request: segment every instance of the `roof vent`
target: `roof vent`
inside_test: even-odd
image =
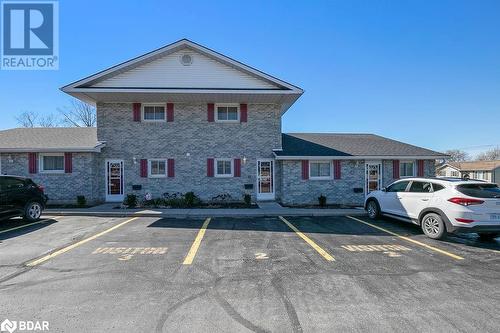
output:
[[[193,60],[191,55],[187,54],[185,54],[181,56],[180,59],[181,64],[185,65],[183,66],[188,66],[192,64]]]

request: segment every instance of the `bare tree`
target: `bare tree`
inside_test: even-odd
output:
[[[58,126],[58,122],[54,115],[52,114],[48,114],[50,115],[47,115],[39,117],[38,124],[38,126],[43,127],[56,127]]]
[[[444,151],[446,152],[444,153],[450,156],[447,160],[453,162],[461,162],[466,161],[470,159],[469,154],[464,151],[457,149],[454,149],[450,150]]]
[[[63,118],[62,122],[63,121],[66,125],[76,127],[92,127],[96,126],[96,111],[94,107],[90,105],[79,100],[73,99],[70,107],[66,107],[62,109],[57,109]]]
[[[25,111],[20,114],[20,115],[15,117],[17,122],[21,127],[30,128],[36,127],[37,123],[38,115],[32,111]]]
[[[491,160],[500,160],[500,147],[497,147],[479,154],[477,157],[478,160],[488,161]]]

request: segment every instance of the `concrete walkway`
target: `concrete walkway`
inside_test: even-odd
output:
[[[230,209],[211,208],[201,209],[128,209],[114,208],[119,205],[115,203],[108,203],[89,208],[62,208],[46,209],[43,213],[47,215],[76,216],[95,216],[118,217],[138,216],[149,217],[178,217],[182,218],[191,217],[250,217],[273,216],[337,216],[352,215],[361,216],[366,214],[362,208],[342,209],[297,208],[292,208],[282,207],[278,205],[264,205],[258,208]]]

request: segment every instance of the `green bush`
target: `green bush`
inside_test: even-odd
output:
[[[248,206],[252,205],[251,204],[251,195],[249,194],[245,194],[243,200],[244,198],[244,203]]]
[[[81,207],[87,206],[86,205],[87,202],[85,196],[81,195],[78,195],[77,198],[77,205]]]
[[[124,201],[124,204],[131,208],[133,208],[137,206],[137,201],[138,203],[137,196],[138,195],[132,194],[127,194],[127,195]]]
[[[324,195],[320,195],[318,198],[320,208],[321,207],[325,207],[326,205],[327,199]]]
[[[201,203],[201,201],[192,191],[184,194],[184,198],[185,204],[187,207],[192,207]]]

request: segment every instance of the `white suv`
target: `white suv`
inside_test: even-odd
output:
[[[368,194],[364,205],[370,218],[374,219],[381,215],[389,216],[397,219],[414,223],[420,225],[425,235],[434,239],[439,239],[445,236],[447,232],[475,232],[485,239],[492,239],[498,236],[500,232],[500,189],[496,184],[475,180],[465,180],[454,178],[406,178],[397,181],[379,191],[374,191]]]

